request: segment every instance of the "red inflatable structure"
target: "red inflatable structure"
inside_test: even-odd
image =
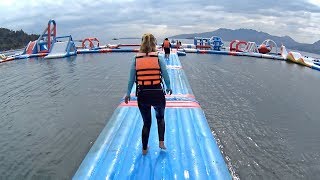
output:
[[[277,55],[277,45],[274,41],[270,39],[266,39],[266,40],[262,42],[260,46],[258,47],[259,53],[265,54],[271,52],[274,46],[275,52]]]
[[[258,48],[259,53],[265,54],[270,52],[272,48],[271,46],[266,46],[265,44],[261,44]]]
[[[95,48],[99,47],[99,43],[100,43],[98,39],[96,38],[90,37],[92,38],[87,38],[82,41],[82,48],[92,48],[90,49]],[[86,47],[86,44],[85,44],[88,40],[89,44],[89,47]],[[97,42],[97,45],[95,46],[94,42]]]
[[[230,51],[243,52],[247,45],[247,42],[246,41],[234,40],[230,42]]]

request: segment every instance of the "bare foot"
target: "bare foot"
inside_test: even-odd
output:
[[[164,146],[164,141],[159,141],[159,147],[164,150],[166,149],[165,144]]]
[[[143,148],[142,153],[144,155],[146,155],[148,152],[148,147],[145,151]]]

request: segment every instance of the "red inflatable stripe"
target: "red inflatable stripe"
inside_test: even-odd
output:
[[[198,108],[201,106],[197,103],[192,101],[167,101],[166,103],[166,107],[169,108]],[[119,105],[120,107],[129,106],[138,106],[137,101],[129,101],[127,105],[125,102],[123,102]]]

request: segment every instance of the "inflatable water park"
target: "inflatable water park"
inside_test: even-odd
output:
[[[195,37],[193,45],[172,40],[172,50],[166,65],[172,86],[173,94],[166,96],[166,108],[165,119],[171,119],[165,122],[171,128],[166,133],[165,139],[167,150],[163,150],[158,147],[156,126],[157,122],[152,122],[149,141],[149,151],[147,155],[142,155],[141,130],[142,124],[140,112],[137,105],[134,87],[131,92],[131,101],[126,105],[123,98],[112,116],[83,160],[73,177],[74,180],[83,179],[197,179],[201,180],[208,179],[233,179],[231,174],[214,136],[211,131],[201,106],[194,96],[178,56],[185,56],[189,53],[226,55],[237,56],[244,56],[286,61],[296,63],[313,69],[320,70],[320,59],[304,56],[300,52],[288,51],[284,45],[278,46],[273,40],[267,39],[258,45],[254,42],[241,40],[233,40],[227,47],[221,37],[213,36],[211,38]],[[43,32],[37,40],[29,42],[21,53],[9,52],[0,52],[0,63],[37,57],[45,59],[56,59],[90,53],[108,53],[123,52],[134,53],[139,51],[139,44],[103,44],[95,37],[88,37],[82,40],[73,40],[71,35],[57,36],[57,23],[50,19]],[[159,55],[164,56],[162,47],[158,44]],[[152,111],[153,121],[156,119],[154,111]]]
[[[100,45],[100,41],[94,37],[89,37],[82,40],[74,41],[71,35],[57,36],[57,23],[53,20],[49,20],[47,25],[42,33],[37,40],[29,42],[21,53],[4,52],[0,52],[0,63],[14,60],[31,58],[34,57],[43,57],[44,59],[53,58],[62,58],[70,56],[74,56],[78,54],[95,53],[129,52],[138,52],[140,44],[112,44]],[[287,51],[284,45],[281,45],[280,52],[278,52],[279,48],[273,40],[267,39],[258,45],[254,42],[241,40],[234,40],[230,42],[229,46],[226,46],[220,37],[213,36],[210,38],[194,37],[194,43],[190,44],[172,41],[171,44],[178,56],[184,56],[188,53],[210,54],[214,54],[238,56],[244,56],[269,59],[282,60],[299,64],[313,69],[320,70],[320,59],[301,55],[301,53],[293,51]],[[162,47],[158,44],[158,50],[161,51]],[[81,43],[80,45],[76,45],[77,41]]]

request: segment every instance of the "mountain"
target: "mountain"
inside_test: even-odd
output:
[[[28,42],[31,41],[36,40],[39,36],[40,35],[33,34],[29,35],[22,30],[17,31],[13,31],[5,28],[0,28],[0,51],[8,50],[13,49],[17,49],[25,47]]]
[[[320,46],[320,40],[314,43],[313,44],[313,45]]]
[[[297,50],[314,53],[320,54],[320,40],[312,44],[300,43],[295,41],[295,40],[288,36],[274,36],[267,33],[250,29],[238,29],[234,30],[222,28],[219,29],[211,32],[196,33],[176,35],[169,38],[174,39],[192,39],[195,37],[200,37],[209,38],[213,36],[217,36],[221,37],[224,41],[231,41],[237,39],[239,40],[252,41],[256,42],[258,44],[262,43],[263,41],[267,39],[271,39],[276,42],[279,47],[283,43],[287,48]]]

